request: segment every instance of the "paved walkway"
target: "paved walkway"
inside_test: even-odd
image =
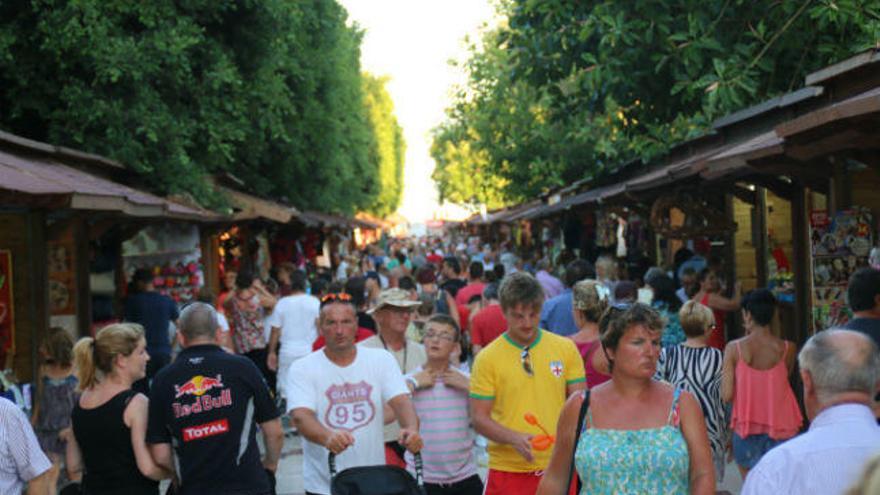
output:
[[[277,476],[277,495],[303,495],[302,458],[301,438],[297,436],[287,436],[285,440],[282,457]],[[724,482],[719,485],[719,491],[725,490],[734,495],[739,494],[742,484],[740,475],[734,464],[727,465]],[[485,469],[481,469],[481,476],[485,477]]]

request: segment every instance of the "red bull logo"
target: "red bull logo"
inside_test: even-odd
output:
[[[179,398],[184,395],[192,395],[199,397],[214,388],[223,388],[223,383],[220,373],[215,377],[207,377],[200,375],[195,376],[185,383],[181,385],[175,385],[175,398]]]
[[[182,385],[175,385],[174,390],[175,394],[174,398],[177,399],[185,395],[194,395],[197,397],[201,397],[204,393],[213,388],[223,388],[223,379],[218,375],[213,378],[209,376],[196,375],[187,382]]]

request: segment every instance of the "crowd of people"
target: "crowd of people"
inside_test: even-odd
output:
[[[738,283],[727,294],[719,260],[681,251],[673,267],[621,267],[613,256],[587,260],[561,255],[554,259],[515,252],[510,245],[482,245],[474,239],[399,239],[336,259],[333,269],[279,265],[267,277],[244,268],[225,272],[221,294],[202,293],[198,301],[179,308],[151,286],[151,277],[135,272],[123,320],[75,343],[64,329],[51,329],[39,349],[43,361],[31,429],[12,431],[29,420],[1,399],[0,440],[11,454],[0,459],[0,493],[55,493],[59,487],[83,494],[158,494],[160,480],[171,479],[172,493],[272,494],[286,428],[302,437],[304,490],[311,494],[330,494],[332,470],[384,464],[423,472],[427,494],[715,493],[731,457],[744,478],[744,493],[866,493],[879,482],[880,429],[874,415],[880,368],[880,270],[859,269],[849,282],[848,301],[855,314],[845,328],[818,332],[801,347],[773,333],[776,299],[763,287],[742,294]],[[740,312],[742,327],[724,327],[729,312]]]

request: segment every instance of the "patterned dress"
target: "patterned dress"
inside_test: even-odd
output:
[[[586,426],[592,424],[592,416],[589,408],[582,433],[575,450],[575,466],[583,484],[581,495],[668,494],[689,494],[689,456],[686,442],[679,428],[678,413],[678,402],[681,389],[675,388],[672,404],[666,426],[656,428],[628,430],[599,429]]]
[[[224,306],[232,334],[232,338],[236,353],[245,354],[252,351],[262,349],[266,347],[263,322],[264,318],[263,308],[259,305],[259,300],[255,297],[247,301],[242,301],[234,294],[224,301]]]
[[[723,475],[725,463],[725,448],[727,437],[725,410],[720,395],[723,358],[721,351],[712,347],[695,348],[681,345],[662,349],[657,368],[656,379],[668,382],[674,386],[692,393],[699,401],[705,420],[717,476]]]

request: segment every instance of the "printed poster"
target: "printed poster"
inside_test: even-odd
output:
[[[873,219],[869,209],[854,207],[831,216],[824,209],[811,212],[811,240],[813,284],[813,305],[814,329],[820,330],[843,324],[849,319],[851,313],[846,304],[846,289],[850,275],[858,269],[868,265],[868,259],[873,243]]]

